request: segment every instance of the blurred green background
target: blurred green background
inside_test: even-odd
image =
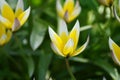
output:
[[[67,70],[66,67],[64,58],[58,56],[51,50],[50,43],[51,42],[48,33],[48,28],[49,24],[54,30],[57,30],[57,16],[58,18],[56,11],[56,0],[24,0],[25,8],[26,10],[28,6],[31,6],[31,13],[27,22],[23,25],[21,29],[13,34],[12,38],[9,42],[9,43],[3,46],[0,46],[0,80],[71,80]],[[70,23],[68,25],[69,30],[71,30],[77,19],[79,20],[81,27],[88,26],[92,26],[92,28],[84,31],[81,31],[80,36],[78,47],[82,45],[86,40],[88,35],[90,36],[90,41],[87,47],[84,52],[77,56],[69,59],[71,68],[77,80],[120,80],[119,75],[120,77],[120,67],[116,65],[113,61],[111,57],[111,52],[109,48],[108,41],[109,35],[119,46],[120,44],[120,23],[113,17],[113,13],[111,12],[110,8],[103,6],[100,5],[97,1],[98,0],[79,0],[82,10],[80,14],[76,19]],[[18,0],[7,0],[10,5],[15,9],[17,1]],[[119,0],[114,0],[114,4],[119,5],[115,3]],[[118,15],[120,15],[119,13],[118,11]]]

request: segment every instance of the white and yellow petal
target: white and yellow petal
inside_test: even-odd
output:
[[[58,55],[63,56],[61,57],[65,57],[65,56],[57,47],[53,42],[51,45],[52,50]]]
[[[112,51],[112,57],[116,64],[117,63],[119,66],[120,64],[120,48],[110,37],[109,40],[109,44],[110,48]]]
[[[70,22],[70,20],[69,20],[74,9],[74,0],[66,0],[64,6],[63,5],[64,14],[63,18],[68,22]]]
[[[30,14],[30,10],[31,8],[30,7],[22,13],[17,17],[20,22],[21,27],[24,23],[25,23],[28,18]]]
[[[66,0],[63,8],[65,10],[63,11],[68,11],[68,13],[72,13],[74,8],[74,0]]]
[[[5,26],[1,23],[0,24],[0,45],[4,45],[6,43],[11,39],[12,33],[10,30],[6,30]]]
[[[62,19],[59,19],[58,26],[58,31],[59,35],[61,38],[63,42],[63,45],[67,42],[68,38],[68,31],[66,22]]]
[[[63,18],[64,15],[64,11],[61,5],[60,0],[57,0],[56,3],[56,8],[57,12],[59,15],[59,16]]]
[[[9,20],[11,22],[13,22],[15,17],[14,13],[12,9],[9,5],[5,0],[0,0],[0,4],[1,12],[2,16]]]
[[[52,28],[49,27],[49,32],[50,38],[52,42],[53,44],[54,42],[54,44],[59,50],[60,51],[62,52],[63,44],[62,40],[61,39],[52,29]]]
[[[78,43],[79,36],[80,32],[80,25],[78,20],[77,20],[72,30],[69,35],[69,38],[73,39],[74,43],[74,50],[75,50]]]
[[[89,37],[88,35],[87,41],[79,48],[70,55],[71,56],[75,56],[79,54],[84,51],[87,46],[89,42]]]
[[[0,38],[0,46],[5,44],[6,43],[6,39],[7,37],[4,33]]]
[[[6,28],[11,28],[12,23],[8,20],[2,16],[0,14],[0,22],[5,25]]]
[[[24,7],[23,0],[18,0],[15,12],[15,16],[17,17],[18,16],[24,11]]]
[[[73,20],[80,14],[81,10],[81,6],[80,6],[78,1],[76,1],[76,5],[75,5],[74,9],[69,18],[69,22]]]
[[[60,36],[62,33],[66,33],[64,34],[68,35],[68,32],[67,25],[65,21],[63,19],[59,18],[58,25],[58,32]]]
[[[0,38],[4,33],[5,35],[5,28],[0,22]]]
[[[72,53],[73,53],[74,41],[71,39],[70,38],[64,47],[63,50],[63,54],[67,57]]]
[[[6,35],[6,31],[4,26],[0,23],[0,31],[1,29],[0,34],[0,45],[1,45],[5,44],[7,36]]]

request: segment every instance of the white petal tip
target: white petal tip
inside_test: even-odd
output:
[[[58,32],[60,36],[64,31],[68,36],[68,31],[66,22],[62,19],[59,19]]]
[[[89,37],[88,35],[86,42],[85,41],[83,50],[86,48],[89,42]]]
[[[80,25],[78,20],[77,20],[72,30],[76,30],[79,35],[80,29]]]
[[[31,11],[31,7],[29,6],[27,10],[28,10],[29,13]]]
[[[79,20],[77,19],[76,23],[79,23]]]
[[[54,36],[54,34],[56,34],[50,26],[48,30],[49,31],[49,35],[51,39],[51,41]]]
[[[89,35],[87,38],[86,44],[85,42],[85,47],[88,45],[90,37],[89,39]]]
[[[109,45],[110,49],[112,49],[112,45],[114,42],[109,36]]]
[[[80,27],[80,24],[78,19],[75,24],[77,29],[81,28]]]
[[[16,12],[19,8],[20,9],[24,10],[24,7],[23,0],[18,0],[17,7],[16,8]]]
[[[76,52],[76,53],[71,55],[71,56],[75,56],[83,52],[86,48],[89,42],[89,35],[87,39],[87,40]]]
[[[52,29],[49,25],[48,29],[49,33],[53,30]]]
[[[26,10],[25,12],[27,13],[25,14],[29,16],[31,9],[30,5]]]

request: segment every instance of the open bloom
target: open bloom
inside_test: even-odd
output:
[[[6,30],[5,26],[0,22],[0,46],[3,45],[8,42],[11,38],[12,32],[10,30]]]
[[[81,53],[86,47],[88,43],[89,39],[88,37],[87,42],[86,40],[85,44],[83,44],[80,48],[76,49],[77,47],[78,42],[79,38],[80,29],[79,25],[79,21],[77,21],[72,30],[70,33],[68,33],[67,26],[65,22],[66,21],[61,20],[60,25],[61,27],[59,29],[59,35],[58,35],[54,32],[52,28],[49,27],[49,32],[50,38],[52,42],[52,48],[55,53],[61,56],[66,57],[70,57],[75,56]]]
[[[110,48],[112,51],[112,57],[115,63],[118,63],[116,64],[120,65],[120,48],[110,37],[109,40],[109,44]]]
[[[79,14],[81,12],[81,8],[79,4],[78,0],[76,2],[76,4],[74,4],[74,0],[66,0],[62,8],[60,1],[61,0],[57,0],[56,6],[57,8],[58,15],[65,20],[65,21],[70,22],[76,18]]]
[[[3,25],[4,24],[6,28],[11,29],[13,31],[15,31],[19,29],[26,21],[30,13],[30,7],[26,10],[24,12],[24,9],[23,0],[18,0],[15,12],[15,14],[12,9],[9,5],[5,0],[0,0],[1,15],[0,16],[0,23],[1,21]]]

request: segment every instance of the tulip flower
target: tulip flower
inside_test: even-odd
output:
[[[25,23],[29,16],[30,12],[30,7],[26,10],[24,12],[24,9],[23,0],[18,0],[15,12],[15,14],[12,9],[9,5],[5,0],[0,0],[0,6],[1,12],[0,19],[0,23],[1,21],[3,25],[4,24],[6,28],[13,30],[11,31],[16,31]]]
[[[62,27],[59,27],[59,35],[55,33],[51,27],[49,27],[49,32],[50,38],[52,42],[52,48],[55,53],[61,56],[66,57],[70,57],[75,56],[81,53],[86,47],[88,43],[89,39],[89,36],[86,42],[79,48],[77,50],[77,46],[79,38],[80,28],[79,22],[77,19],[76,23],[73,28],[71,32],[69,33],[68,34],[67,26],[64,20],[61,20],[60,25]]]
[[[11,39],[12,33],[10,30],[6,30],[5,26],[1,23],[0,24],[0,46],[5,44],[6,43]]]
[[[110,37],[109,39],[109,45],[112,52],[112,57],[115,63],[118,63],[116,64],[120,65],[120,48]]]
[[[80,13],[81,12],[81,8],[79,4],[78,0],[76,2],[76,4],[74,4],[74,0],[65,0],[65,2],[63,6],[63,8],[60,2],[60,0],[57,0],[56,3],[57,12],[59,16],[63,19],[68,22],[70,22],[76,18]]]

